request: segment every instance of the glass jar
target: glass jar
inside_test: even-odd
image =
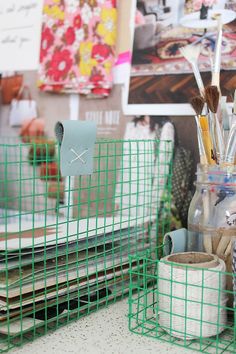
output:
[[[198,165],[196,187],[196,191],[190,204],[188,216],[188,251],[201,251],[218,255],[222,259],[226,261],[230,258],[227,270],[232,272],[232,260],[230,256],[232,249],[232,242],[236,237],[236,171],[230,172],[222,169],[217,165],[203,166],[205,165]]]

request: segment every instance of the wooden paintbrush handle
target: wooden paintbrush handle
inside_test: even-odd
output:
[[[230,240],[228,245],[226,249],[224,255],[226,259],[231,253],[232,244],[232,240]]]
[[[209,234],[203,234],[203,242],[204,248],[206,253],[212,254],[212,242],[211,235]]]
[[[210,135],[208,131],[203,131],[202,134],[203,138],[203,142],[204,144],[207,157],[208,164],[212,164],[211,165],[215,164],[215,162],[212,158],[212,146],[211,139]]]
[[[213,86],[217,86],[219,90],[220,75],[220,73],[218,72],[212,72],[212,81],[211,85]]]
[[[217,248],[216,253],[218,256],[223,255],[224,255],[228,247],[230,242],[231,242],[231,238],[227,237],[223,235],[222,236]]]

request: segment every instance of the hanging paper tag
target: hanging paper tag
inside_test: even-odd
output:
[[[63,177],[70,176],[90,175],[93,173],[93,169],[94,147],[96,139],[96,125],[94,122],[80,121],[71,121],[70,120],[66,121],[58,122],[55,127],[55,132],[60,145],[60,163],[61,173]]]

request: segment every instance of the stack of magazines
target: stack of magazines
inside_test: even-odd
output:
[[[133,219],[123,216],[102,218],[89,218],[67,221],[63,219],[55,221],[42,220],[36,221],[34,217],[31,221],[15,222],[8,224],[6,233],[6,225],[0,225],[0,334],[16,334],[29,329],[39,323],[62,316],[69,312],[78,312],[105,301],[115,300],[128,292],[129,276],[129,256],[138,252],[150,246],[145,238],[145,232],[144,225],[150,222],[150,218]]]

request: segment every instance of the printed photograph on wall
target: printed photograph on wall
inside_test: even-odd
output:
[[[236,0],[136,0],[133,32],[132,62],[127,95],[128,104],[168,104],[168,110],[164,114],[178,114],[171,104],[186,104],[192,96],[198,94],[198,88],[194,78],[191,66],[181,53],[180,48],[192,44],[202,46],[198,60],[198,64],[204,84],[211,84],[211,71],[217,34],[218,17],[220,16],[223,24],[223,33],[221,57],[221,85],[222,95],[231,96],[236,86]]]

